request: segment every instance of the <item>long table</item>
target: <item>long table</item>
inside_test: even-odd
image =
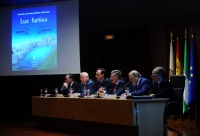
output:
[[[100,135],[107,134],[114,134],[114,133],[119,135],[123,134],[127,135],[152,136],[158,135],[160,136],[164,134],[164,121],[163,117],[165,105],[168,99],[164,98],[150,99],[137,99],[133,100],[121,99],[107,99],[99,98],[101,99],[93,98],[77,98],[55,97],[44,97],[32,96],[32,115],[38,117],[38,127],[45,128],[56,128],[56,126],[60,126],[57,128],[64,129],[69,133],[80,134],[92,134],[96,132]]]

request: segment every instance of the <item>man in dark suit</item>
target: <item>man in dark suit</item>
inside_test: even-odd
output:
[[[78,93],[82,93],[81,94],[85,92],[82,90],[86,90],[85,89],[90,91],[91,94],[94,94],[96,92],[95,89],[95,82],[93,80],[89,79],[89,76],[87,72],[82,72],[80,75],[80,81],[81,79],[80,87],[78,91]]]
[[[114,71],[113,69],[110,73],[110,74],[115,73],[119,73],[120,75],[120,79],[124,80],[125,82],[125,78],[122,77],[122,72],[120,70],[116,69]],[[110,75],[110,79],[112,82],[112,77]]]
[[[106,89],[109,90],[111,86],[111,82],[109,78],[105,77],[106,71],[104,68],[98,68],[96,72],[96,76],[95,76],[97,80],[96,85],[96,90],[95,88],[96,92],[100,90],[98,89],[103,89],[103,87],[104,87],[108,88]]]
[[[74,80],[74,75],[72,74],[67,74],[65,77],[65,83],[64,81],[62,88],[61,86],[61,91],[63,94],[64,95],[68,95],[70,93],[77,93],[79,89],[79,83]]]
[[[152,88],[149,93],[150,93],[150,95],[156,98],[169,98],[170,100],[174,100],[175,96],[174,91],[168,79],[165,79],[165,69],[162,67],[155,67],[152,72],[152,75],[151,76],[153,80]]]
[[[126,84],[124,80],[121,79],[121,74],[119,72],[115,72],[111,74],[110,79],[112,79],[112,82],[111,87],[107,93],[105,94],[116,94],[117,96],[121,96],[121,94],[123,94],[125,89],[123,88]]]
[[[151,82],[147,79],[143,77],[142,76],[138,71],[134,70],[133,70],[128,74],[129,78],[129,79],[131,83],[129,87],[130,88],[129,95],[135,96],[146,95],[148,94],[151,88]]]

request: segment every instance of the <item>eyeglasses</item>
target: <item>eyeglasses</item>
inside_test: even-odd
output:
[[[151,76],[153,76],[157,75],[157,73],[152,73]]]

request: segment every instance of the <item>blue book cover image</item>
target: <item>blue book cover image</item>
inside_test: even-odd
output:
[[[27,8],[19,9],[14,9],[12,12],[12,71],[36,70],[45,70],[56,69],[57,67],[57,31],[56,24],[57,26],[56,17],[56,6],[44,6],[42,7]]]

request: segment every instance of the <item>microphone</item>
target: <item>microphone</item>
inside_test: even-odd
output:
[[[121,92],[129,83],[128,81],[121,89],[119,92]],[[116,96],[119,97],[121,96]]]
[[[100,96],[99,97],[99,93],[96,93],[98,94],[94,97],[97,98],[104,98]],[[110,83],[111,83],[110,80],[106,85],[102,86],[99,87],[105,87]],[[100,89],[101,88],[99,88],[99,89]]]
[[[73,93],[75,88],[80,85],[79,84],[78,82],[78,84],[73,87],[73,88],[69,86],[68,92]],[[69,91],[72,89],[72,92]]]
[[[78,83],[77,85],[72,88],[73,89],[74,89],[80,84]]]
[[[105,87],[112,82],[110,80],[106,85],[102,86]]]
[[[52,90],[51,93],[51,95],[53,91],[61,86],[62,86],[62,84]]]

